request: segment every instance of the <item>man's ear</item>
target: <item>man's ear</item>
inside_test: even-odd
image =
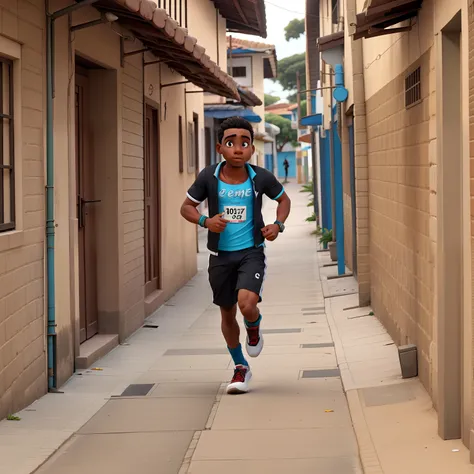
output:
[[[222,154],[221,151],[222,146],[221,143],[217,143],[216,146],[216,150],[218,154]]]
[[[252,145],[252,154],[256,153],[255,152],[255,147],[256,146]]]

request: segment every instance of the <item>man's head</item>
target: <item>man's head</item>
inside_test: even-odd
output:
[[[254,134],[252,126],[247,120],[239,117],[231,117],[222,122],[218,131],[218,143],[216,147],[218,153],[223,156],[227,163],[234,167],[243,167],[251,158],[256,149],[253,144]]]

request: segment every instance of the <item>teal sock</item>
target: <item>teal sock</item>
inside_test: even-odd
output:
[[[250,322],[244,319],[244,324],[245,322],[246,327],[255,327],[259,326],[262,319],[262,317],[260,314],[258,318],[255,322]]]
[[[240,343],[236,348],[232,348],[228,347],[228,349],[235,365],[243,365],[248,367],[249,365],[243,354],[242,347]]]

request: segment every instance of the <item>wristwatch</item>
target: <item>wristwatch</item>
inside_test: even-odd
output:
[[[273,223],[279,226],[279,231],[280,233],[284,232],[285,228],[285,225],[281,222],[277,220]]]

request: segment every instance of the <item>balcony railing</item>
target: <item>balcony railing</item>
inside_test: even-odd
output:
[[[168,13],[170,17],[177,21],[180,26],[186,28],[188,27],[188,0],[154,0],[158,7],[164,9]]]

